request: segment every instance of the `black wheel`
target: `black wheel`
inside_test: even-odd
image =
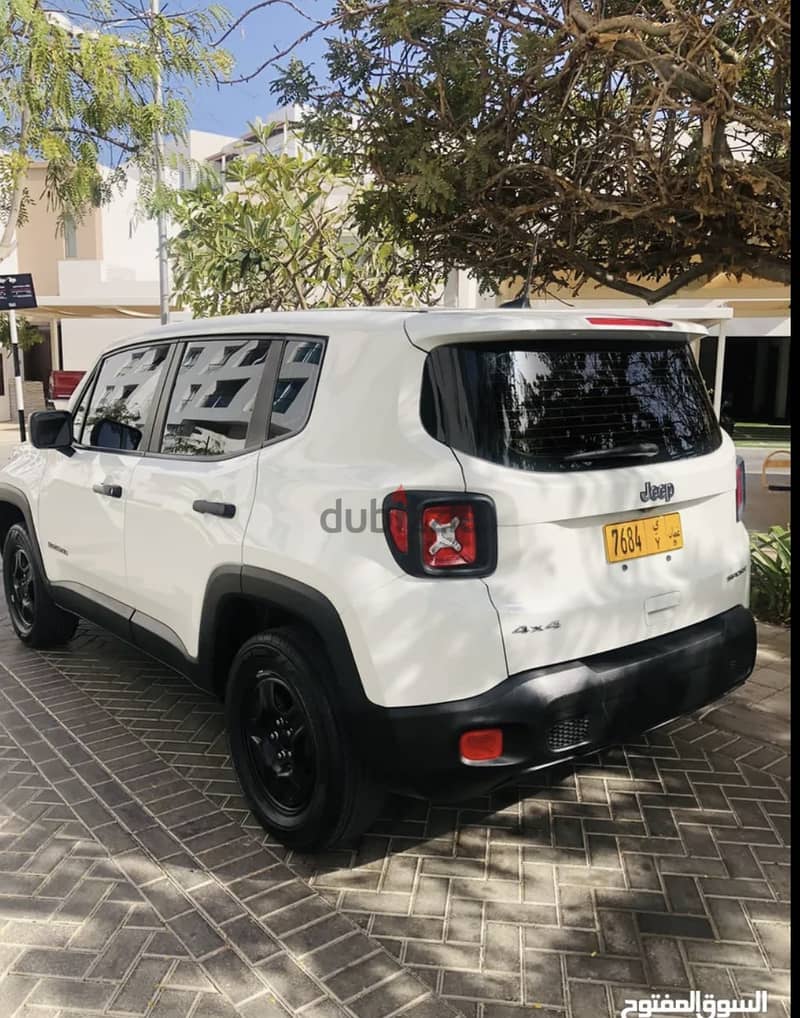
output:
[[[291,626],[262,633],[245,642],[232,663],[226,694],[226,721],[231,755],[242,789],[253,811],[265,829],[285,845],[300,850],[329,848],[350,842],[362,834],[377,813],[383,798],[381,791],[370,781],[348,743],[342,721],[337,717],[326,691],[332,688],[330,666],[314,642],[313,636]]]
[[[3,548],[3,576],[5,593],[12,625],[18,637],[25,643],[36,648],[51,647],[68,642],[73,635],[78,623],[78,618],[58,607],[49,595],[36,561],[29,535],[23,526],[16,524],[9,529]]]

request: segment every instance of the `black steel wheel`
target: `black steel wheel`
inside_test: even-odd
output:
[[[243,735],[250,754],[252,767],[261,778],[265,793],[277,809],[285,812],[287,816],[295,815],[307,807],[311,799],[316,779],[316,756],[310,721],[301,701],[290,685],[271,670],[258,670],[248,697],[246,708],[242,713]]]
[[[226,723],[232,761],[246,799],[263,827],[285,845],[298,850],[315,850],[350,843],[364,831],[375,816],[384,797],[381,789],[369,778],[347,735],[347,719],[334,707],[331,694],[335,687],[330,666],[314,635],[298,627],[288,626],[263,632],[247,640],[236,655],[230,669],[225,698]]]
[[[53,647],[65,643],[73,636],[78,623],[78,618],[60,608],[53,600],[38,563],[39,559],[27,530],[20,524],[15,524],[8,530],[3,547],[3,579],[10,620],[17,635],[24,643],[37,648]]]
[[[32,630],[35,620],[35,594],[33,570],[33,565],[26,549],[18,545],[14,550],[10,570],[11,575],[8,601],[9,609],[16,627],[21,631],[26,633]]]

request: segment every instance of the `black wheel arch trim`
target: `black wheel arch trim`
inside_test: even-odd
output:
[[[47,589],[50,590],[50,584],[46,574],[30,505],[27,495],[21,490],[3,481],[0,485],[0,504],[7,503],[13,506],[21,512],[30,538],[37,568]]]
[[[367,699],[344,625],[336,608],[326,596],[314,588],[290,577],[261,568],[244,565],[241,572],[242,594],[259,602],[288,612],[310,626],[318,636],[330,662],[336,687],[337,700],[343,705],[345,716],[357,718],[375,706]]]

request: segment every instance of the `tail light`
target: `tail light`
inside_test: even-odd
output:
[[[741,522],[746,502],[746,480],[744,459],[741,457],[736,457],[736,520]]]
[[[382,515],[384,534],[395,561],[409,574],[419,576],[486,576],[495,569],[497,554],[497,527],[494,503],[488,496],[475,494],[405,490],[401,488],[384,499]]]
[[[475,528],[475,514],[472,506],[468,503],[457,504],[425,508],[422,512],[422,553],[423,563],[431,569],[453,568],[474,565],[477,558],[477,540]]]
[[[623,317],[600,317],[594,316],[586,318],[588,322],[593,325],[614,326],[672,327],[672,322],[663,320],[643,318]]]
[[[405,554],[408,552],[408,515],[406,509],[394,508],[389,510],[388,515],[388,523],[391,540],[400,553]]]

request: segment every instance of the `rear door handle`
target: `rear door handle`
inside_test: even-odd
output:
[[[121,498],[122,494],[122,489],[121,485],[103,483],[101,484],[94,484],[92,490],[96,493],[109,497],[116,498]]]
[[[199,513],[215,515],[226,518],[230,518],[234,517],[236,510],[235,504],[203,500],[195,500],[193,503],[193,510]]]

